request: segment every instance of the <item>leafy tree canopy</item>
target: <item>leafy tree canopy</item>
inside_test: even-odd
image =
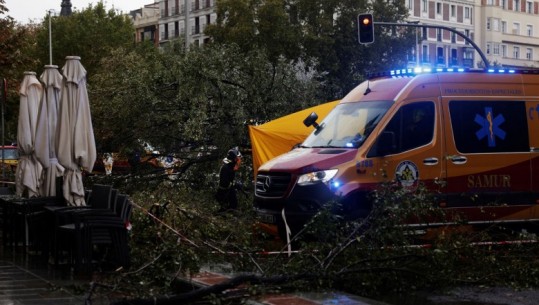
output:
[[[163,52],[142,45],[132,52],[122,48],[116,50],[102,61],[97,72],[90,80],[92,87],[91,94],[93,116],[102,119],[96,122],[97,137],[103,150],[108,151],[119,148],[131,151],[140,147],[141,143],[149,143],[162,152],[175,152],[212,147],[226,149],[238,145],[247,145],[247,123],[251,121],[266,121],[316,103],[317,83],[313,74],[305,68],[282,59],[272,64],[265,52],[255,49],[245,55],[236,44],[223,46],[213,45],[187,50],[179,40],[167,46]]]
[[[409,14],[404,2],[400,1],[312,0],[222,0],[217,2],[218,14],[217,24],[208,26],[206,32],[216,43],[237,43],[242,51],[246,52],[254,47],[264,48],[272,61],[282,56],[291,60],[304,62],[313,67],[325,76],[322,80],[324,84],[325,99],[329,100],[341,97],[363,80],[365,73],[378,70],[392,68],[397,64],[401,66],[406,62],[406,55],[413,45],[413,38],[406,29],[394,30],[376,26],[375,43],[367,46],[359,45],[357,38],[357,17],[359,13],[372,12],[376,21],[402,22]]]
[[[39,65],[33,69],[40,71],[44,65],[49,64],[49,18],[51,18],[52,46],[52,63],[62,68],[66,56],[76,55],[81,57],[81,61],[89,75],[93,74],[102,58],[108,57],[111,51],[119,47],[128,47],[133,45],[133,25],[131,20],[126,16],[117,12],[113,9],[107,10],[102,2],[98,2],[95,6],[90,5],[81,11],[74,11],[71,16],[46,16],[38,30],[36,57],[39,61]]]
[[[7,120],[6,121],[4,133],[5,137],[5,144],[10,144],[16,140],[16,135],[17,121],[8,118],[18,118],[18,88],[23,76],[23,71],[32,71],[32,67],[38,62],[33,56],[35,45],[36,26],[32,24],[26,25],[20,25],[11,16],[7,15],[0,18],[0,80],[5,80],[7,85],[6,90],[7,94],[7,98],[4,115]],[[7,14],[9,10],[5,5],[3,0],[0,0],[0,14]]]

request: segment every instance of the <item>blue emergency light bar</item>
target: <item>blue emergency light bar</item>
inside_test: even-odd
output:
[[[482,69],[464,68],[435,68],[417,67],[415,68],[407,68],[387,71],[387,72],[374,73],[368,74],[368,79],[376,78],[381,77],[388,77],[388,76],[396,78],[401,77],[410,77],[422,74],[439,73],[478,73],[501,74],[539,74],[539,69],[524,69],[502,68],[490,68],[486,70]]]

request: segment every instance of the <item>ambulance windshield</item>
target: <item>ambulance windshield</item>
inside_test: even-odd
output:
[[[366,102],[346,103],[337,105],[320,124],[319,131],[311,133],[309,137],[304,141],[302,147],[327,147],[358,148],[363,143],[385,114],[393,102],[391,101],[370,101]]]

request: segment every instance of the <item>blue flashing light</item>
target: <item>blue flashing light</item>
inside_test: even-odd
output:
[[[350,142],[349,142],[345,144],[346,147],[353,148],[353,144]]]
[[[411,77],[421,74],[434,73],[451,73],[455,72],[460,73],[466,72],[471,73],[478,73],[501,74],[532,74],[539,75],[539,69],[526,69],[522,70],[502,68],[490,68],[486,70],[470,68],[462,68],[458,67],[448,68],[440,67],[436,68],[422,67],[415,67],[413,68],[408,68],[391,70],[388,72],[382,72],[370,74],[368,78],[374,78],[379,77],[390,76],[394,78]]]
[[[336,189],[340,187],[341,186],[340,182],[336,181],[333,181],[331,184],[334,189]]]

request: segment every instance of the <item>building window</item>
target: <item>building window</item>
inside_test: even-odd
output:
[[[486,26],[486,30],[489,30],[490,32],[491,28],[491,19],[493,18],[488,17],[487,20]]]
[[[503,9],[507,9],[508,7],[508,3],[507,1],[509,0],[500,0],[500,5]]]
[[[428,0],[422,0],[422,12],[426,13],[428,10]]]
[[[408,0],[407,3],[407,7],[409,10],[413,10],[413,0]]]
[[[457,66],[458,64],[458,62],[457,49],[451,49],[451,65],[453,66]]]
[[[424,45],[422,47],[422,62],[427,63],[429,61],[428,58],[428,46]]]
[[[527,34],[527,36],[532,37],[533,35],[533,25],[527,25],[527,30],[526,28]]]
[[[499,31],[499,19],[497,18],[492,18],[491,22],[491,26],[493,31]]]
[[[497,43],[493,43],[493,55],[499,55],[500,53],[500,45]]]
[[[529,60],[533,60],[533,49],[531,48],[526,48],[526,59]]]
[[[450,11],[451,17],[455,18],[456,16],[456,7],[455,5],[451,5],[451,7]]]
[[[501,29],[502,33],[507,33],[507,23],[506,21],[502,21],[501,24]]]
[[[471,11],[470,7],[465,7],[464,15],[465,19],[470,19],[470,15],[471,15],[470,11]]]
[[[518,23],[513,23],[513,31],[512,33],[516,35],[519,35],[520,33],[520,24]]]
[[[437,64],[443,65],[445,64],[445,60],[444,51],[443,47],[437,47]]]
[[[520,0],[513,0],[513,10],[518,12],[519,10],[520,12]]]
[[[442,15],[442,3],[438,2],[436,4],[436,14],[438,15]]]
[[[519,59],[520,55],[520,47],[515,46],[514,48],[513,46],[513,58],[515,59]]]
[[[486,45],[486,54],[489,55],[491,54],[491,45],[492,44],[488,43]]]
[[[442,39],[442,30],[440,29],[436,29],[436,33],[437,41],[440,41],[441,43]]]
[[[505,45],[501,45],[501,53],[502,57],[507,57],[507,46]]]
[[[526,13],[532,14],[533,12],[533,1],[527,1],[526,4]]]

